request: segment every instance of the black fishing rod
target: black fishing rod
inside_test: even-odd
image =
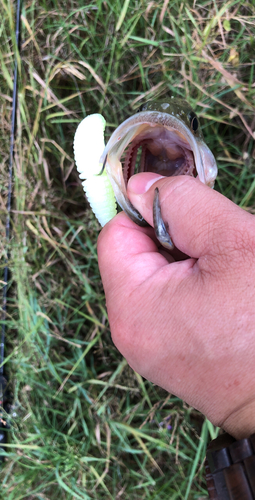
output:
[[[14,47],[15,58],[13,83],[12,108],[10,142],[9,168],[8,191],[6,210],[7,210],[6,223],[6,232],[5,241],[7,253],[5,261],[4,274],[3,279],[4,283],[2,305],[2,323],[0,349],[0,461],[3,462],[3,457],[1,454],[1,450],[6,442],[8,423],[4,416],[4,412],[8,412],[10,404],[9,399],[8,382],[4,365],[6,327],[7,305],[7,300],[9,284],[10,235],[11,233],[11,220],[10,216],[12,199],[13,163],[14,157],[14,148],[16,133],[17,100],[18,84],[18,58],[20,50],[20,26],[21,4],[21,0],[17,0],[16,9],[16,29],[15,33],[16,43],[16,47]]]

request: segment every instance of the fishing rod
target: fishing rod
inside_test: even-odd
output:
[[[10,217],[12,198],[13,162],[14,158],[14,147],[16,135],[17,100],[18,84],[18,56],[20,52],[20,30],[21,0],[17,0],[16,9],[16,28],[15,32],[16,46],[14,49],[15,57],[13,83],[12,106],[10,142],[9,167],[7,205],[6,228],[5,240],[7,251],[5,262],[3,281],[4,281],[2,305],[2,323],[0,349],[0,434],[0,461],[2,462],[4,458],[1,452],[1,450],[6,442],[7,435],[8,423],[5,419],[2,409],[6,412],[8,412],[10,405],[9,398],[8,381],[4,364],[6,329],[7,303],[9,280],[10,241],[11,227],[11,219]]]

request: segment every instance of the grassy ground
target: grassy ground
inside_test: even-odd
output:
[[[12,280],[7,321],[8,339],[6,364],[13,393],[12,423],[6,457],[1,474],[2,487],[0,498],[11,500],[100,499],[207,499],[203,467],[206,445],[217,431],[194,410],[134,373],[113,346],[108,324],[103,291],[97,264],[96,241],[100,229],[87,204],[73,161],[72,142],[77,123],[87,114],[102,111],[107,121],[107,136],[146,99],[173,95],[185,97],[204,120],[203,130],[207,143],[216,156],[219,172],[216,188],[249,211],[255,211],[254,148],[254,93],[255,6],[252,0],[222,2],[218,0],[182,1],[83,1],[42,0],[24,2],[22,12],[22,50],[12,215],[13,225],[11,262]],[[14,50],[14,23],[15,5],[6,0],[0,0],[1,64],[0,84],[1,120],[0,147],[1,155],[1,232],[4,236]],[[6,246],[2,237],[1,250],[5,256]]]

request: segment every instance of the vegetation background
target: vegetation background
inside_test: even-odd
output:
[[[196,411],[134,373],[112,344],[107,318],[104,295],[97,264],[96,243],[100,228],[87,203],[74,165],[72,145],[75,130],[82,117],[95,112],[103,113],[107,121],[106,139],[124,119],[134,113],[141,103],[149,99],[173,96],[186,98],[202,119],[205,139],[217,159],[219,170],[216,188],[246,210],[255,211],[254,142],[255,119],[254,106],[255,1],[223,0],[124,0],[39,0],[23,0],[21,27],[22,38],[19,79],[19,98],[13,191],[11,257],[10,264],[12,281],[9,291],[6,362],[13,400],[10,416],[11,428],[2,466],[0,498],[11,500],[135,499],[207,499],[203,465],[207,442],[219,432]],[[6,254],[5,229],[14,59],[15,53],[15,2],[0,0],[1,65],[0,84],[1,121],[0,144],[1,166],[0,172],[1,238],[2,268]]]

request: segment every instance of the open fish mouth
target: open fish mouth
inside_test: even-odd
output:
[[[129,178],[133,175],[140,172],[153,172],[165,176],[189,175],[198,177],[200,181],[212,187],[217,174],[217,167],[214,157],[204,141],[197,117],[193,111],[186,112],[180,109],[178,113],[161,111],[169,104],[165,103],[160,105],[160,110],[152,109],[142,111],[132,116],[122,123],[114,132],[105,148],[101,158],[111,182],[117,202],[132,220],[141,226],[147,224],[137,210],[133,207],[128,198],[126,189]]]
[[[161,126],[157,126],[153,128],[149,127],[135,137],[125,150],[121,158],[123,169],[123,175],[126,186],[130,177],[137,173],[144,172],[152,172],[164,176],[188,175],[193,176],[197,175],[193,152],[192,152],[189,144],[185,138],[175,133],[175,131],[169,130]]]

